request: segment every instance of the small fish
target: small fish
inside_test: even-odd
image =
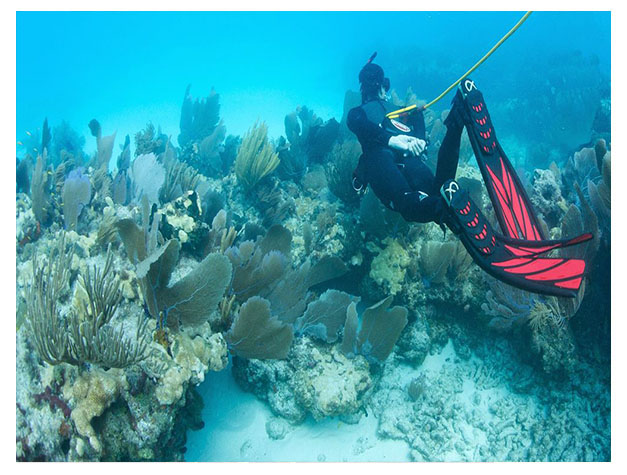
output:
[[[25,132],[29,137],[33,135],[28,131]]]
[[[23,146],[22,145],[24,144],[20,141],[17,141],[17,145]]]

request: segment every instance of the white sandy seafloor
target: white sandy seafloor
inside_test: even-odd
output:
[[[350,425],[333,418],[317,422],[310,417],[301,425],[292,427],[283,440],[271,440],[266,431],[266,423],[274,418],[268,406],[251,394],[243,391],[236,383],[229,367],[221,372],[208,374],[206,381],[198,387],[204,401],[203,420],[205,424],[204,429],[188,433],[186,461],[234,462],[238,461],[263,462],[299,461],[304,462],[326,461],[330,462],[409,461],[408,445],[402,441],[380,440],[376,437],[377,421],[373,414],[361,418],[358,424]]]
[[[599,431],[606,416],[595,411],[585,397],[572,395],[556,402],[555,406],[542,404],[535,394],[514,393],[500,375],[504,368],[482,360],[475,355],[462,361],[456,354],[453,344],[450,340],[439,352],[431,355],[417,368],[389,361],[367,407],[368,416],[362,416],[358,424],[352,425],[333,419],[318,421],[308,418],[304,424],[291,428],[283,440],[271,440],[266,431],[266,422],[275,419],[268,407],[253,395],[242,391],[235,382],[229,368],[219,373],[211,373],[199,388],[205,403],[203,414],[204,429],[188,433],[186,461],[310,461],[397,462],[412,461],[599,460],[598,454],[591,451],[606,435]],[[420,394],[410,399],[407,389],[410,382],[417,378],[424,383]],[[529,380],[528,375],[520,374],[521,380]]]

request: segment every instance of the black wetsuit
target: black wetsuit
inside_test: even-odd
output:
[[[425,124],[422,112],[417,112],[409,116],[407,124],[412,131],[394,133],[380,126],[386,114],[399,108],[385,100],[370,101],[350,110],[347,119],[347,126],[357,137],[362,147],[363,152],[358,169],[361,175],[360,180],[367,183],[385,206],[400,213],[406,221],[441,223],[445,215],[445,205],[440,196],[439,189],[444,182],[455,177],[458,162],[461,133],[464,124],[456,120],[446,120],[447,132],[439,151],[437,168],[435,176],[420,158],[409,154],[404,158],[403,152],[388,147],[390,137],[397,135],[409,135],[425,140]]]

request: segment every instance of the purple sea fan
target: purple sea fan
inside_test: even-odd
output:
[[[91,196],[91,187],[88,175],[83,173],[83,168],[80,167],[71,171],[65,180],[63,188],[63,211],[65,223],[65,228],[69,230],[76,228],[77,220],[84,206],[90,202]]]

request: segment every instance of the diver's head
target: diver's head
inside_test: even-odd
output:
[[[361,70],[359,74],[360,89],[362,96],[362,103],[372,100],[385,98],[386,92],[389,91],[390,85],[389,78],[385,77],[383,69],[378,65],[371,62],[376,57],[376,51]]]

